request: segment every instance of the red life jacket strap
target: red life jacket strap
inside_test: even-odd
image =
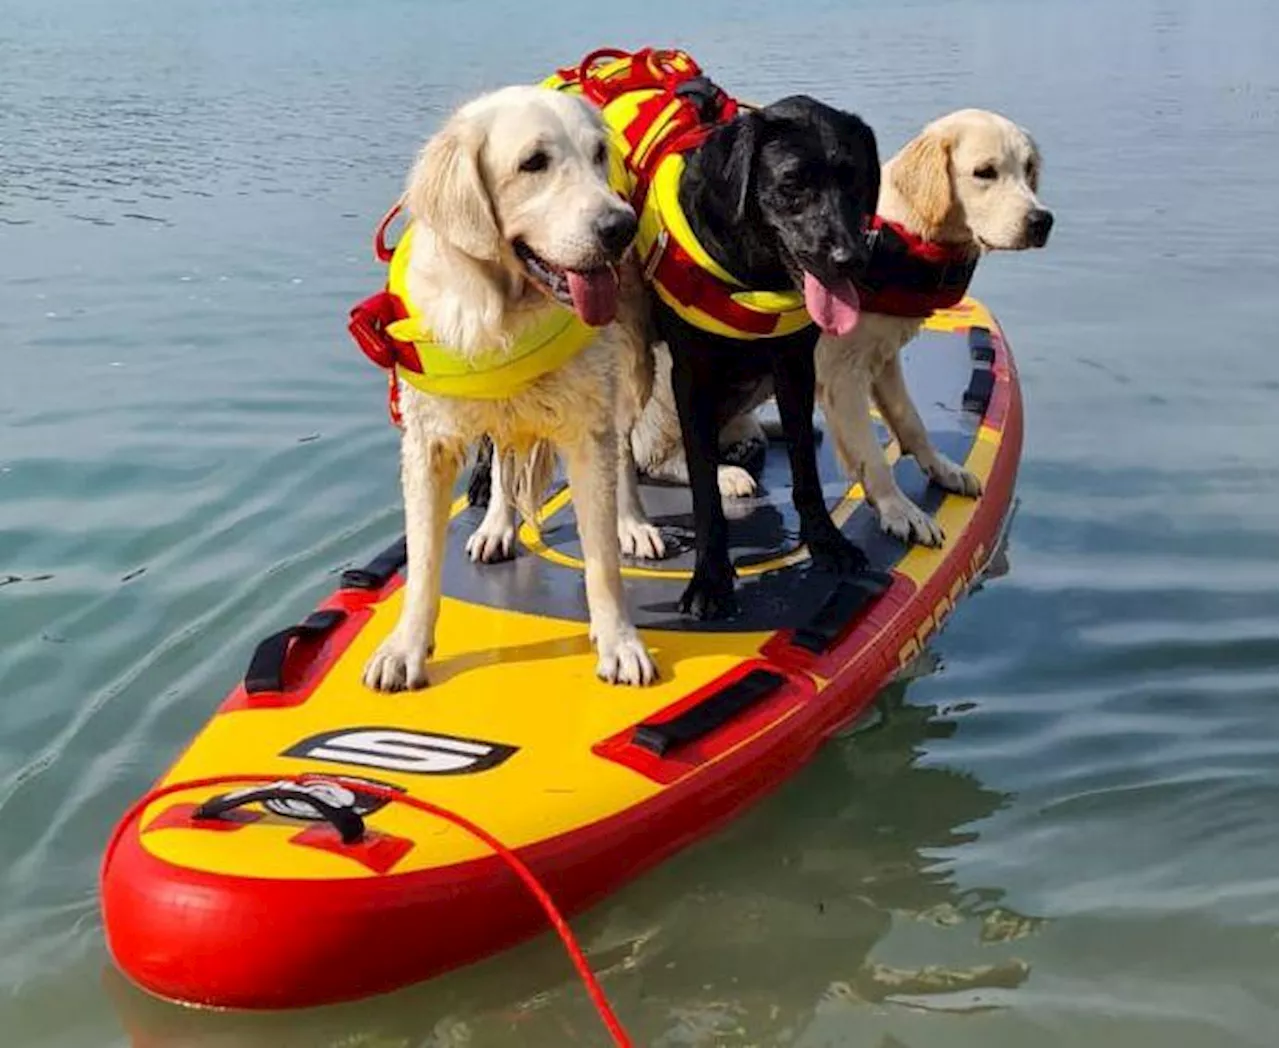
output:
[[[688,53],[678,50],[645,48],[634,53],[605,47],[589,53],[578,66],[560,69],[557,75],[567,83],[579,85],[585,97],[602,109],[622,95],[639,91],[657,92],[639,106],[635,117],[623,131],[630,149],[628,167],[636,186],[631,201],[638,211],[643,205],[652,176],[661,160],[672,153],[686,151],[700,145],[714,127],[736,117],[739,105],[704,75],[699,65]],[[674,99],[680,104],[655,142],[650,143],[642,156],[636,151],[656,119],[668,109]],[[606,76],[597,70],[602,63],[623,62]]]
[[[655,281],[684,306],[695,308],[735,330],[758,336],[768,336],[776,329],[778,316],[746,308],[734,300],[729,289],[713,275],[705,270],[671,237],[662,237],[655,249],[656,259],[651,259],[647,268]]]
[[[385,289],[365,299],[352,308],[349,315],[348,330],[359,347],[372,362],[385,369],[399,367],[421,373],[422,367],[415,345],[391,337],[386,329],[390,324],[407,316],[407,312],[397,297]]]
[[[558,75],[568,82],[580,84],[585,96],[601,108],[622,94],[639,90],[668,89],[685,80],[701,76],[701,69],[688,53],[678,50],[645,48],[634,53],[605,47],[589,53],[577,66],[559,70]],[[631,60],[606,77],[598,74],[594,68],[602,63]]]
[[[387,325],[407,315],[399,299],[384,289],[359,303],[350,311],[348,330],[359,347],[372,362],[388,372],[388,412],[392,423],[398,427],[402,425],[399,380],[396,367],[421,372],[421,362],[414,344],[400,341],[389,335],[386,330]]]
[[[733,119],[739,112],[738,103],[705,79],[695,83],[700,90],[705,86],[707,93],[699,100],[687,94],[680,113],[665,137],[650,148],[644,157],[638,161],[633,158],[629,165],[635,183],[631,202],[639,214],[643,209],[653,176],[661,162],[669,156],[690,151],[701,145],[717,127]],[[671,96],[667,95],[653,99],[661,107],[666,105]]]

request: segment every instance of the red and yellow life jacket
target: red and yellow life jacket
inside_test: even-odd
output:
[[[579,91],[601,109],[614,142],[615,164],[622,163],[630,200],[641,222],[635,244],[647,278],[665,303],[699,329],[743,340],[789,334],[812,323],[800,291],[751,291],[712,258],[698,241],[680,205],[678,191],[686,153],[700,144],[715,127],[733,118],[746,105],[735,101],[704,76],[694,59],[683,51],[646,49],[634,53],[605,49],[590,53],[578,66],[562,69],[542,83],[551,89]],[[957,303],[965,296],[978,260],[972,250],[923,240],[896,224],[875,216],[870,229],[871,254],[866,271],[857,279],[863,311],[919,318]]]
[[[646,49],[633,53],[606,49],[590,53],[579,65],[562,69],[542,83],[544,87],[580,93],[601,109],[628,182],[628,195],[640,221],[635,247],[646,275],[659,297],[682,318],[701,330],[738,339],[759,339],[789,334],[812,324],[800,291],[754,291],[717,263],[700,244],[680,205],[678,191],[686,153],[701,143],[712,129],[736,116],[741,105],[706,78],[693,58],[683,51]]]
[[[375,257],[388,264],[387,287],[357,304],[351,311],[347,329],[368,358],[388,371],[391,419],[399,424],[399,380],[432,395],[473,399],[508,399],[526,389],[539,378],[565,364],[594,341],[597,330],[583,322],[571,308],[553,308],[523,329],[509,345],[466,356],[435,338],[409,292],[408,274],[413,236],[413,224],[406,227],[393,249],[386,244],[386,230],[401,210],[399,202],[383,217],[375,234]]]
[[[610,182],[631,201],[640,221],[636,248],[647,278],[661,299],[680,316],[700,330],[739,339],[759,339],[789,334],[812,324],[800,291],[754,291],[717,263],[700,244],[680,205],[678,191],[686,153],[700,144],[715,127],[734,118],[742,106],[707,78],[687,52],[647,48],[633,53],[607,49],[591,52],[576,66],[562,68],[542,83],[545,88],[580,93],[600,108],[612,139]],[[349,330],[368,357],[389,370],[393,417],[397,417],[398,378],[437,395],[497,399],[510,397],[590,345],[595,332],[568,309],[554,311],[507,347],[467,358],[435,340],[412,303],[405,284],[412,230],[405,233],[393,251],[385,243],[386,228],[399,209],[399,204],[382,220],[375,237],[376,256],[389,264],[388,286],[352,309]],[[966,292],[977,259],[968,253],[921,241],[893,224],[876,219],[871,263],[861,282],[865,311],[919,317],[957,302]]]
[[[949,308],[962,300],[966,294],[978,262],[978,252],[967,246],[950,245],[924,239],[910,232],[903,226],[877,215],[870,225],[870,258],[858,281],[862,308],[865,312],[904,317],[926,317],[937,310]]]
[[[612,139],[610,182],[632,202],[640,222],[635,245],[647,276],[664,302],[698,329],[740,339],[755,339],[789,334],[812,324],[799,291],[754,291],[718,264],[699,243],[679,204],[678,189],[686,152],[701,143],[714,127],[736,116],[740,105],[705,77],[695,61],[683,51],[645,49],[634,53],[606,50],[590,53],[578,66],[562,69],[542,83],[547,88],[581,93],[601,109]],[[393,250],[386,243],[386,229],[401,208],[398,203],[382,220],[375,235],[375,254],[389,266],[387,287],[352,308],[348,327],[364,354],[389,372],[392,417],[398,421],[398,379],[434,395],[505,400],[589,346],[596,333],[569,309],[556,310],[508,346],[468,358],[437,342],[413,304],[406,281],[412,229],[406,230]]]

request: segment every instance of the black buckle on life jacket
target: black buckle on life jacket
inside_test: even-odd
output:
[[[674,88],[674,95],[678,98],[689,100],[693,105],[700,122],[706,124],[716,122],[719,118],[725,97],[723,91],[705,75],[697,75],[681,82]]]

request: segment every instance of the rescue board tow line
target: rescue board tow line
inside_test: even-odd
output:
[[[510,849],[485,829],[464,816],[427,801],[361,780],[358,785],[361,792],[387,802],[401,803],[443,820],[466,832],[489,847],[519,879],[542,908],[561,941],[601,1020],[618,1048],[633,1048],[633,1043],[616,1015],[565,918],[547,890],[530,868]],[[168,784],[148,791],[126,810],[109,839],[103,855],[102,866],[105,870],[125,833],[151,804],[171,794],[209,787],[257,783],[301,787],[318,783],[341,784],[347,781],[343,775],[306,775],[224,774]],[[240,803],[253,802],[253,793],[247,792]],[[358,835],[363,833],[363,824],[357,814]],[[297,798],[313,804],[315,799],[309,796]],[[206,818],[217,818],[213,808]],[[326,812],[323,807],[317,807],[323,816]],[[198,807],[195,817],[202,817]]]

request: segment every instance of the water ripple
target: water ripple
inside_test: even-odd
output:
[[[1044,192],[1060,218],[1049,251],[984,261],[975,288],[999,313],[1020,365],[1029,422],[1008,571],[961,608],[907,681],[887,690],[871,720],[825,748],[811,767],[758,809],[574,922],[639,1043],[1231,1046],[1274,1044],[1277,661],[1275,250],[1277,132],[1274,5],[1170,2],[807,4],[595,6],[589,20],[515,4],[266,5],[234,2],[159,15],[140,2],[74,5],[55,20],[36,0],[13,0],[0,46],[0,653],[0,1021],[16,1044],[96,1047],[130,1038],[271,1048],[340,1043],[565,1045],[595,1038],[594,1019],[550,940],[377,1002],[283,1017],[179,1015],[107,978],[94,889],[100,850],[114,818],[155,778],[233,684],[256,638],[300,616],[333,587],[333,573],[378,548],[398,530],[396,435],[386,424],[383,379],[347,342],[345,310],[382,279],[367,239],[423,135],[462,97],[502,81],[532,78],[600,43],[638,44],[666,25],[736,92],[761,100],[803,90],[854,108],[873,123],[886,154],[928,118],[964,104],[997,106],[1034,130],[1047,158]],[[886,995],[883,984],[943,968],[970,980],[964,993]]]

